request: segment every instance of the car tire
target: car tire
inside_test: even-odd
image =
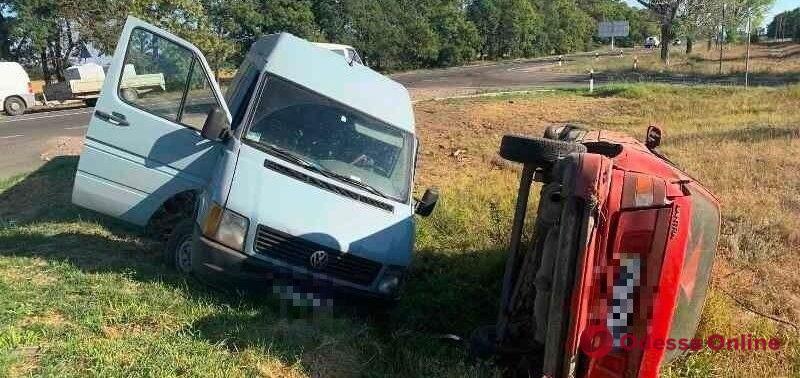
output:
[[[549,139],[565,141],[570,142],[574,142],[583,137],[588,130],[586,127],[579,125],[571,124],[567,124],[562,126],[554,125],[548,127],[545,131],[544,138]]]
[[[26,104],[21,98],[17,97],[10,97],[5,100],[4,109],[7,115],[12,116],[16,116],[21,115],[25,112],[26,108]]]
[[[579,153],[586,152],[586,147],[581,144],[549,139],[516,135],[505,135],[502,140],[499,153],[504,159],[525,164],[533,164],[539,166],[547,166],[564,157],[572,153]]]
[[[169,237],[164,252],[164,260],[167,265],[182,274],[189,275],[192,273],[192,239],[194,223],[194,219],[185,219],[176,225]]]

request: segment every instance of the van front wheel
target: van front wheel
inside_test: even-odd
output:
[[[187,275],[192,274],[192,236],[194,223],[192,219],[184,219],[174,228],[168,239],[164,253],[164,260],[166,264],[181,273]]]
[[[10,97],[5,100],[4,108],[5,112],[10,116],[14,116],[21,115],[25,112],[26,108],[26,104],[21,98],[17,97]]]

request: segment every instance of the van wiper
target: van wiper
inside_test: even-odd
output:
[[[277,146],[273,144],[259,144],[266,149],[271,153],[283,159],[299,165],[309,169],[317,171],[321,171],[323,169],[319,165],[297,154],[288,150]]]
[[[352,177],[340,174],[324,169],[320,169],[319,173],[331,178],[346,182],[366,190],[374,194],[387,199],[391,199],[390,197],[374,187],[359,180]]]
[[[297,154],[288,150],[277,146],[273,144],[259,144],[273,154],[279,157],[299,165],[303,167],[328,177],[354,185],[381,197],[391,199],[390,197],[374,187],[354,178],[325,169],[318,164],[300,156]]]

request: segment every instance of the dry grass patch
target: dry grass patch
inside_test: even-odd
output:
[[[723,61],[721,74],[719,70],[719,50],[714,46],[710,51],[705,44],[696,45],[692,54],[685,54],[685,46],[672,46],[670,57],[670,64],[666,67],[660,59],[660,50],[630,52],[622,56],[601,57],[597,59],[589,57],[579,58],[563,67],[557,67],[553,69],[562,72],[585,73],[592,69],[601,74],[610,74],[612,78],[618,79],[617,73],[634,81],[640,74],[644,77],[669,75],[711,79],[719,77],[743,76],[745,69],[746,48],[745,44],[727,45],[723,48]],[[750,70],[751,78],[783,82],[797,82],[800,78],[800,43],[782,43],[780,44],[752,44],[751,49]],[[635,59],[638,59],[638,69],[634,72],[633,67]]]

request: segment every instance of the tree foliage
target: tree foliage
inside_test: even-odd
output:
[[[632,35],[620,42],[630,44],[642,40],[651,33],[655,24],[649,14],[630,7],[620,0],[269,0],[48,0],[0,0],[0,58],[42,67],[45,76],[54,79],[62,77],[63,69],[88,45],[109,55],[113,51],[126,16],[133,15],[167,29],[196,44],[204,52],[213,68],[236,67],[253,41],[266,34],[285,31],[312,40],[354,45],[374,68],[386,70],[457,65],[478,58],[491,59],[535,56],[552,53],[565,53],[588,49],[600,41],[596,36],[596,23],[606,20],[628,20],[631,24]]]
[[[776,38],[791,38],[796,41],[800,41],[800,8],[796,8],[796,9],[777,14],[769,24],[767,28],[767,35]]]

